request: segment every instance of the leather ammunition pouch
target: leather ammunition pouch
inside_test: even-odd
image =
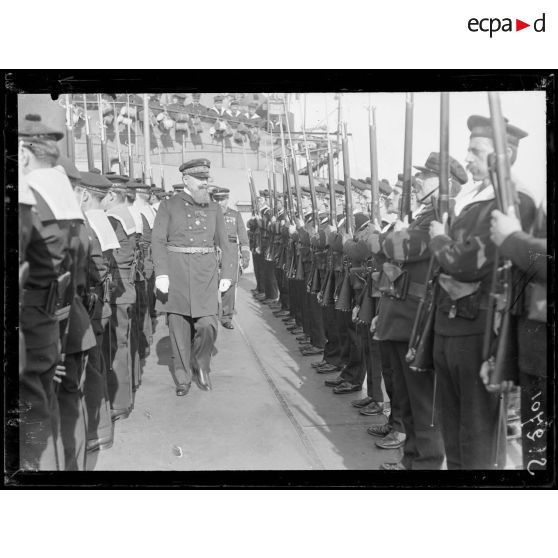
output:
[[[71,274],[69,271],[64,273],[51,283],[50,287],[46,289],[28,289],[23,291],[23,296],[22,305],[25,307],[41,307],[48,315],[55,315],[63,306],[66,291],[71,282]],[[68,310],[69,315],[69,306],[67,306]]]
[[[378,289],[383,295],[400,300],[405,300],[408,294],[409,282],[408,272],[397,265],[390,262],[384,262],[377,284]]]
[[[472,320],[477,319],[480,309],[484,310],[488,308],[488,300],[482,294],[480,287],[481,283],[477,282],[469,283],[458,281],[447,274],[441,273],[438,280],[439,285],[448,296],[441,299],[439,306],[440,310],[447,314],[450,319],[457,317]]]
[[[539,283],[529,283],[527,286],[527,319],[535,321],[545,323],[547,322],[547,290],[546,285]]]

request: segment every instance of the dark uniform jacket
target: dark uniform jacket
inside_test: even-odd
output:
[[[523,295],[514,297],[522,307],[517,330],[517,340],[519,352],[519,365],[522,372],[535,376],[545,377],[547,368],[547,318],[546,314],[547,306],[547,269],[548,263],[546,215],[541,209],[531,234],[521,231],[516,232],[508,236],[499,248],[502,257],[510,259],[517,267],[514,274],[514,282],[517,286],[516,293]]]
[[[235,277],[233,256],[227,236],[223,214],[219,204],[212,202],[206,205],[196,204],[191,196],[185,192],[180,192],[168,200],[162,201],[156,216],[152,238],[153,259],[156,276],[168,275],[170,284],[168,296],[158,292],[156,306],[157,310],[194,317],[212,316],[217,314],[218,306],[218,268],[217,253],[211,252],[206,254],[174,252],[168,251],[168,246],[214,249],[215,245],[222,250],[221,277],[232,281]]]
[[[239,264],[238,253],[239,248],[242,250],[249,250],[249,244],[247,232],[241,213],[231,208],[227,208],[224,214],[225,227],[229,243],[233,260],[234,279],[236,282],[238,273],[237,272]]]
[[[109,257],[109,271],[112,278],[110,302],[113,304],[132,304],[136,302],[135,277],[132,277],[132,269],[136,260],[136,254],[137,242],[133,219],[126,206],[122,205],[112,209],[106,214],[115,232],[117,239],[120,244],[120,248],[113,249]],[[110,214],[111,211],[117,211],[126,219],[126,212],[129,216],[127,223],[128,233],[124,228],[123,222]]]
[[[71,306],[69,318],[69,324],[65,350],[66,354],[74,354],[86,351],[95,346],[96,342],[95,334],[92,326],[89,313],[83,302],[87,303],[89,293],[87,288],[88,278],[88,263],[91,259],[91,249],[88,231],[86,226],[80,226],[79,236],[72,238],[72,252],[75,258],[75,262],[74,269],[76,273],[74,278],[75,288],[75,294]]]
[[[496,254],[496,248],[490,239],[491,212],[498,207],[494,199],[472,202],[463,208],[459,215],[452,220],[448,236],[440,234],[431,240],[430,247],[444,273],[472,288],[478,286],[475,292],[461,296],[456,291],[451,298],[446,288],[438,288],[436,302],[435,331],[438,335],[450,336],[483,335],[486,325],[486,314],[491,283],[491,272]],[[523,228],[528,229],[534,221],[535,207],[532,199],[519,191],[519,210]],[[441,278],[439,284],[443,285]]]
[[[423,294],[431,254],[429,248],[429,226],[431,221],[435,219],[435,210],[430,206],[420,213],[407,229],[396,232],[392,230],[386,234],[382,241],[382,249],[387,258],[387,264],[393,264],[404,273],[395,281],[406,282],[404,298],[398,299],[384,293],[381,298],[376,333],[377,339],[389,341],[409,341],[418,305],[419,299]]]

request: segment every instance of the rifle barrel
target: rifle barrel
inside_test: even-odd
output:
[[[379,192],[378,169],[377,142],[376,123],[375,108],[371,106],[370,113],[371,120],[369,124],[370,156],[371,178],[371,221],[381,223],[379,203]]]
[[[346,122],[343,125],[342,147],[343,157],[343,167],[345,187],[345,213],[346,217],[345,224],[346,231],[348,234],[352,234],[354,230],[354,226],[353,219],[354,221],[352,202],[352,196],[351,187],[352,183],[350,173],[350,169],[348,147],[348,142],[346,132]]]
[[[411,217],[411,191],[412,169],[412,146],[414,97],[413,93],[407,94],[405,117],[405,130],[404,153],[404,171],[403,190],[401,198],[401,204],[400,219],[404,220],[405,216]]]
[[[449,213],[449,177],[450,173],[449,164],[449,92],[441,92],[440,105],[440,164],[439,209],[440,220],[444,214]]]

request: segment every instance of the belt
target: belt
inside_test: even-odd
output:
[[[234,237],[228,237],[228,241],[231,243],[233,243],[237,244],[237,239],[236,237],[232,238]]]
[[[168,252],[174,252],[190,254],[206,254],[215,253],[215,247],[187,247],[167,246]]]

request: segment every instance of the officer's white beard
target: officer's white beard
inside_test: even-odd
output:
[[[198,186],[190,188],[192,197],[197,204],[208,204],[210,200],[210,196],[206,186]]]

